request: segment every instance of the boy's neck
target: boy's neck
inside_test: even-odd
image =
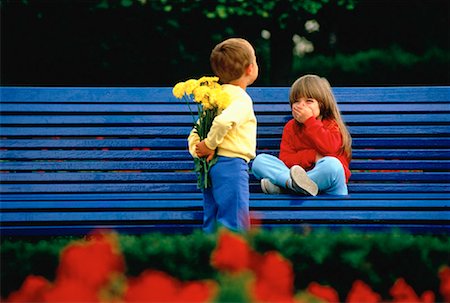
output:
[[[234,80],[230,82],[229,83],[229,84],[241,87],[243,90],[247,90],[246,89],[248,85],[248,84],[245,78],[239,78],[241,79]]]

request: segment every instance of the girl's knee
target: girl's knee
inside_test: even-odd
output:
[[[328,172],[332,174],[339,174],[344,172],[344,168],[342,164],[336,157],[327,156],[323,158],[318,162],[321,162]]]
[[[266,166],[266,164],[270,161],[273,156],[268,154],[258,154],[253,161],[252,166],[252,172],[258,174],[260,173],[262,168]]]

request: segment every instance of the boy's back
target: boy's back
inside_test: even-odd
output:
[[[256,156],[256,134],[257,122],[254,114],[252,100],[245,90],[251,84],[255,81],[258,75],[258,67],[253,47],[244,39],[233,38],[226,40],[215,47],[211,54],[211,65],[213,70],[223,84],[223,89],[229,94],[231,101],[230,105],[215,118],[206,139],[200,142],[198,135],[193,130],[188,139],[190,151],[193,157],[205,157],[210,161],[216,154],[218,159],[210,171],[210,175],[212,187],[204,190],[204,222],[203,227],[205,231],[212,232],[218,223],[230,229],[237,230],[247,230],[250,224],[249,211],[249,205],[248,162]]]

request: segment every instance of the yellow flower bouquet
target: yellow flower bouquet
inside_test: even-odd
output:
[[[173,94],[176,98],[185,100],[188,106],[193,119],[195,132],[198,134],[200,141],[204,140],[207,136],[215,117],[224,109],[229,105],[231,101],[229,95],[222,88],[218,81],[218,77],[202,77],[198,79],[191,79],[184,82],[178,82],[173,88]],[[197,175],[197,186],[201,189],[205,189],[211,186],[208,174],[211,167],[216,163],[217,159],[216,154],[211,161],[207,162],[205,158],[194,158],[195,168]],[[192,103],[197,105],[197,120],[191,108]]]

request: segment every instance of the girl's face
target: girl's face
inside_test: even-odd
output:
[[[301,97],[298,101],[293,104],[293,106],[300,107],[300,108],[304,107],[308,107],[311,110],[314,117],[317,118],[320,116],[320,109],[318,101],[316,99],[310,98]]]

